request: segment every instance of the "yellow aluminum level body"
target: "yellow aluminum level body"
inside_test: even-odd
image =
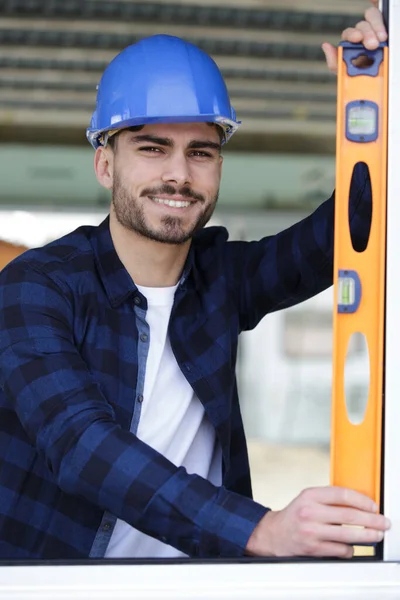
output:
[[[333,384],[332,432],[331,439],[331,484],[351,488],[368,495],[380,506],[381,499],[382,419],[383,404],[385,299],[386,213],[387,139],[388,48],[382,46],[372,57],[377,71],[375,75],[368,74],[366,69],[356,69],[357,74],[350,75],[352,65],[349,55],[350,48],[339,47],[337,120],[334,288],[335,298],[334,321]],[[369,358],[369,393],[363,421],[357,424],[351,422],[346,405],[345,382],[346,358],[350,341],[354,333],[364,334],[367,343]],[[349,191],[354,167],[359,162],[364,162],[368,167],[371,179],[372,195],[372,217],[368,242],[364,251],[358,252],[353,248],[349,222]]]

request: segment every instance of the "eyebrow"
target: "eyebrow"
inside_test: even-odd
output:
[[[173,147],[175,142],[170,138],[166,138],[155,136],[148,134],[141,134],[143,135],[138,135],[132,138],[130,142],[137,144],[145,142],[167,147]],[[207,148],[219,151],[221,151],[221,143],[213,142],[209,140],[193,140],[188,144],[188,148],[193,149],[200,149]]]

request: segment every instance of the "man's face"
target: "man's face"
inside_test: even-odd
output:
[[[221,175],[222,158],[220,154],[220,140],[217,128],[206,123],[156,124],[146,125],[139,131],[122,131],[113,150],[107,149],[114,154],[110,163],[112,167],[112,206],[117,221],[124,227],[154,241],[173,244],[181,244],[189,240],[195,232],[204,227],[213,214],[217,201]]]

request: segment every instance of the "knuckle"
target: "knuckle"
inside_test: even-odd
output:
[[[300,524],[299,529],[299,534],[301,538],[302,539],[303,539],[305,543],[309,543],[314,537],[315,540],[315,525],[312,523],[308,521],[309,522],[304,522]]]
[[[298,516],[301,521],[307,521],[311,518],[312,514],[312,508],[308,503],[304,503],[299,506],[298,511]]]
[[[310,539],[305,546],[305,553],[310,556],[318,556],[320,553],[321,545],[319,541],[314,539]]]
[[[344,544],[340,544],[338,547],[337,556],[340,558],[350,558],[354,555],[353,554],[354,551],[352,547]]]
[[[302,499],[306,498],[308,493],[308,488],[306,488],[302,490],[299,495],[299,498]]]
[[[305,488],[300,494],[301,495],[299,496],[308,501],[314,496],[315,492],[315,488],[313,487],[307,487],[309,488]]]
[[[349,509],[344,509],[342,512],[341,519],[340,519],[343,524],[353,525],[357,524],[357,514],[353,511]]]
[[[340,497],[340,502],[344,504],[350,504],[351,502],[351,493],[349,489],[347,488],[341,488],[340,491],[339,495]]]

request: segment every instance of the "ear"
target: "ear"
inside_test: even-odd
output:
[[[219,157],[219,164],[220,178],[222,175],[222,167],[224,158],[221,154]]]
[[[95,153],[94,162],[94,168],[97,179],[102,186],[107,189],[112,189],[113,185],[114,161],[114,156],[112,151],[103,147],[98,147]]]

